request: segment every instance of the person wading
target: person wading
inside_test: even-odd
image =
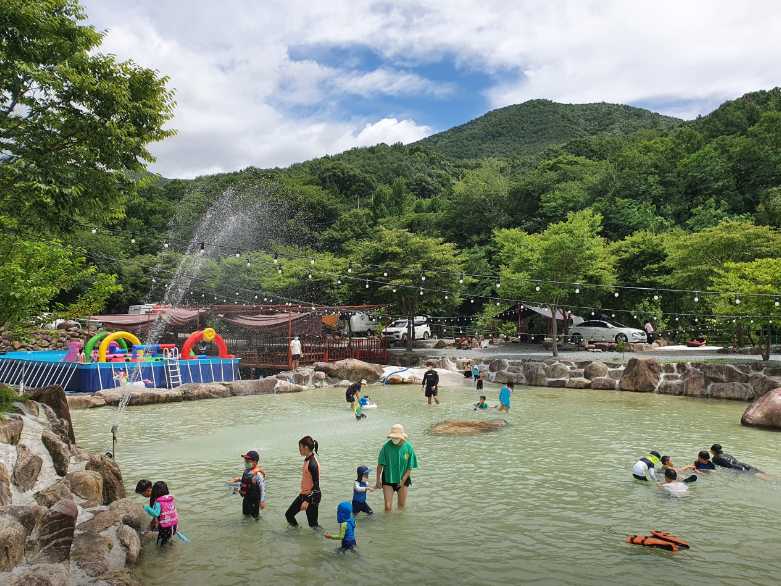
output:
[[[418,467],[416,456],[413,446],[408,440],[403,425],[399,424],[394,424],[387,436],[388,440],[382,447],[379,453],[376,474],[376,489],[383,489],[385,512],[392,512],[393,496],[394,492],[398,494],[398,507],[401,511],[405,506],[409,487],[412,483],[411,478],[411,471]]]
[[[297,369],[302,355],[302,345],[297,335],[290,341],[290,350],[292,366],[293,369]]]
[[[304,436],[299,442],[299,454],[304,457],[304,461],[299,495],[293,501],[285,514],[286,519],[293,528],[298,526],[295,516],[301,511],[305,512],[309,526],[314,529],[319,528],[318,519],[318,510],[321,499],[320,482],[320,466],[317,458],[318,444],[311,436]]]
[[[429,364],[429,368],[424,375],[422,383],[424,390],[424,394],[428,401],[428,405],[432,405],[432,397],[438,406],[440,401],[437,399],[438,391],[439,376],[435,369]]]

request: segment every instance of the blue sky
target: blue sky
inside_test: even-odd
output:
[[[281,166],[358,146],[415,141],[478,116],[492,109],[540,97],[566,103],[609,102],[630,104],[686,119],[707,113],[727,99],[781,84],[781,5],[770,0],[742,3],[731,0],[645,1],[599,0],[394,0],[333,0],[314,3],[302,0],[236,0],[220,3],[204,0],[190,0],[184,12],[179,0],[83,0],[91,24],[106,32],[102,50],[156,69],[170,77],[169,86],[176,90],[175,137],[153,146],[154,170],[172,178],[257,167]]]

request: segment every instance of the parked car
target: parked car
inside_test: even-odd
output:
[[[379,323],[371,318],[367,313],[361,312],[353,313],[349,318],[349,324],[345,321],[342,333],[347,334],[350,332],[355,335],[368,335],[379,330]]]
[[[579,343],[583,341],[617,342],[644,342],[647,338],[646,333],[642,330],[603,320],[587,320],[575,326],[571,329],[570,336],[574,343]]]
[[[409,332],[407,319],[400,319],[393,322],[386,327],[382,333],[383,337],[391,341],[406,341]],[[427,316],[415,316],[413,324],[414,332],[413,339],[429,339],[431,336],[431,330],[429,324],[429,320]]]

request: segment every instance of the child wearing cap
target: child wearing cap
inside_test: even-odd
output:
[[[243,456],[245,469],[242,475],[234,478],[230,482],[235,483],[240,481],[239,493],[243,498],[242,511],[245,516],[250,516],[257,520],[259,519],[259,513],[260,509],[265,509],[266,505],[266,499],[265,472],[263,468],[259,466],[259,453],[253,449],[242,455]]]
[[[369,473],[369,468],[365,466],[359,466],[357,469],[357,477],[354,488],[352,503],[352,512],[354,516],[360,512],[364,512],[369,515],[373,515],[373,511],[366,501],[367,493],[373,489],[368,485]]]

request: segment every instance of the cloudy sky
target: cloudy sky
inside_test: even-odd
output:
[[[494,108],[538,98],[577,103],[600,101],[627,103],[687,119],[711,111],[718,103],[750,91],[781,85],[781,6],[777,1],[693,0],[682,1],[492,0],[364,1],[270,0],[84,0],[91,24],[107,32],[102,49],[167,74],[176,93],[176,115],[171,124],[179,135],[152,148],[158,159],[153,169],[169,177],[186,177],[245,168],[280,166],[357,146],[412,141],[464,122]]]

